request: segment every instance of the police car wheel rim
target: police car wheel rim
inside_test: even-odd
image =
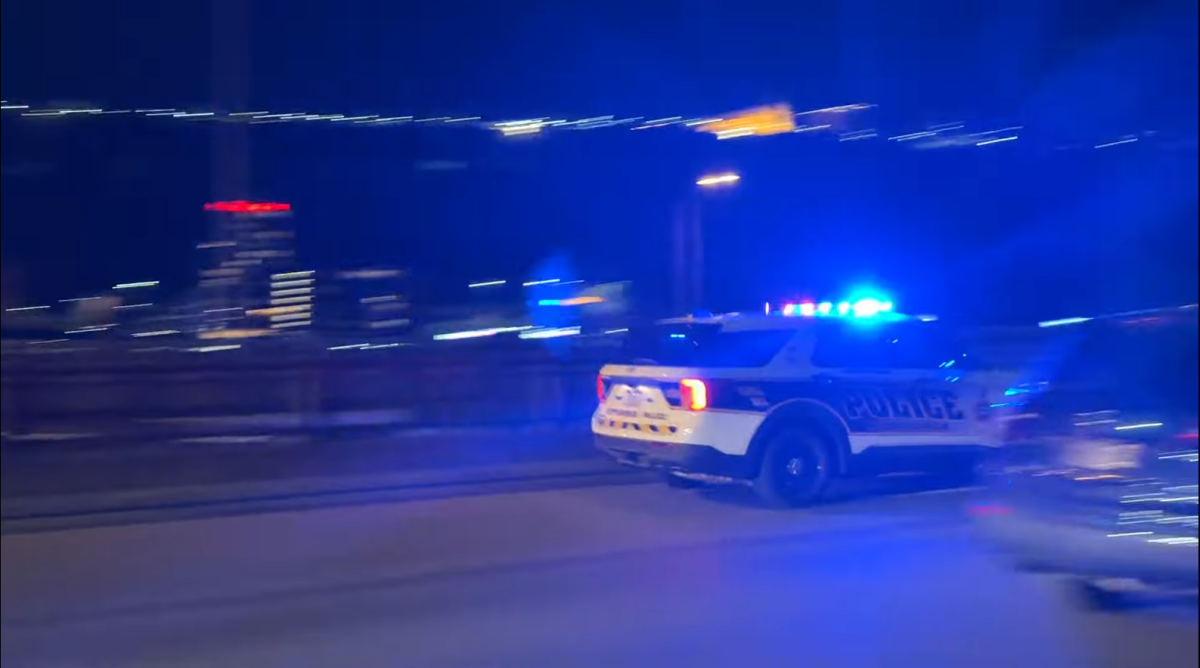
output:
[[[781,457],[782,471],[783,475],[779,476],[778,482],[784,494],[790,497],[804,497],[810,495],[820,483],[824,466],[819,456],[814,452],[805,450],[790,452]]]
[[[791,491],[806,492],[818,481],[821,468],[817,462],[805,461],[800,458],[793,458],[786,463],[783,469],[784,475],[780,477],[780,482]],[[793,469],[793,462],[797,462],[797,466]]]
[[[791,476],[798,477],[803,475],[807,468],[803,460],[798,457],[793,457],[785,464],[785,471]]]

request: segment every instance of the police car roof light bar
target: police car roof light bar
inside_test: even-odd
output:
[[[833,316],[863,318],[873,317],[894,312],[894,303],[889,300],[884,300],[873,298],[862,298],[855,301],[843,301],[836,304],[827,301],[819,302],[805,301],[797,303],[786,303],[781,306],[780,314],[786,317],[826,317]]]

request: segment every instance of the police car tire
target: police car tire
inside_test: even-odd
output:
[[[761,500],[773,507],[786,508],[802,507],[819,502],[827,490],[831,477],[833,464],[832,451],[827,442],[816,434],[803,429],[790,428],[781,430],[770,436],[764,448],[758,474],[751,485]],[[800,470],[796,473],[792,461],[799,461]]]

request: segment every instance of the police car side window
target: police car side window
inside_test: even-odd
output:
[[[894,362],[898,368],[915,369],[955,369],[964,370],[972,365],[973,360],[969,360],[963,353],[964,345],[949,332],[927,325],[915,325],[895,333],[893,338]]]
[[[848,327],[835,335],[831,333],[820,338],[814,354],[814,364],[819,367],[857,369],[898,369],[921,370],[948,368],[963,364],[965,359],[953,339],[928,327],[914,325],[885,327]]]
[[[818,339],[813,355],[813,365],[826,368],[867,369],[885,369],[894,367],[894,357],[892,337],[877,329],[864,329],[857,331],[851,328],[841,329],[831,328],[822,332]]]
[[[640,331],[632,335],[619,358],[626,363],[649,365],[680,366],[707,368],[732,367],[760,367],[769,363],[794,336],[794,332],[788,329],[724,331],[718,326],[701,325],[697,326],[686,325],[654,328]]]

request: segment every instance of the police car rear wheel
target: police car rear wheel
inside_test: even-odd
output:
[[[798,430],[788,429],[771,436],[764,450],[759,473],[753,483],[754,490],[763,501],[772,506],[789,508],[806,506],[818,502],[826,491],[831,475],[831,459],[829,449],[823,441],[815,435]]]

